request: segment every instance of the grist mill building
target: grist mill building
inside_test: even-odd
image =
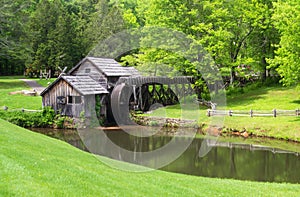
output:
[[[102,116],[108,117],[111,116],[111,111],[109,110],[110,102],[109,96],[120,77],[124,77],[139,76],[139,72],[133,67],[124,67],[114,60],[105,58],[86,57],[81,61],[66,74],[61,76],[44,90],[41,94],[43,106],[50,106],[58,113],[73,117],[80,117],[84,113],[85,117],[90,117],[95,109],[91,109],[96,106],[95,101],[99,102],[98,104],[101,108],[100,112]]]

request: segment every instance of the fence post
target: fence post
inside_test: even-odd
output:
[[[276,117],[277,117],[277,112],[275,108],[273,111],[273,116]]]
[[[299,109],[296,109],[296,116],[299,116]]]
[[[253,110],[251,108],[250,113],[250,117],[253,117]]]
[[[207,112],[207,116],[210,117],[211,116],[210,109],[208,109]]]
[[[23,107],[21,110],[24,114],[25,110]]]
[[[233,114],[232,110],[229,110],[229,116],[232,116],[232,112]]]

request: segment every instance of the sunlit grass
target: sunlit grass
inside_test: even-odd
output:
[[[288,87],[275,86],[273,87],[263,87],[252,90],[242,94],[241,93],[233,95],[227,97],[227,110],[242,110],[248,112],[251,110],[268,110],[271,114],[273,109],[292,110],[300,109],[300,90],[295,87]],[[224,117],[223,127],[229,128],[240,131],[247,131],[259,136],[266,136],[281,139],[288,139],[300,141],[300,117],[293,116],[291,117],[287,117],[279,116],[275,118],[273,117],[255,117],[251,118],[249,114],[249,117],[230,117],[228,116]],[[164,108],[159,108],[146,116],[164,117],[177,118],[182,118],[182,112],[180,104],[173,106],[168,106]],[[189,114],[187,117],[196,118],[195,114],[200,114],[198,121],[200,125],[204,123],[207,127],[212,124],[213,117],[207,117],[207,110],[203,107],[196,107],[193,109],[185,111]],[[222,118],[218,119],[222,121]]]
[[[0,186],[0,196],[299,196],[300,192],[300,185],[296,184],[252,182],[227,179],[208,178],[157,171],[153,171],[145,173],[138,173],[121,171],[110,167],[102,163],[94,156],[90,154],[79,150],[66,143],[40,134],[34,133],[1,120],[0,121]],[[132,164],[127,164],[119,162],[122,165],[130,166]]]
[[[227,96],[227,109],[250,110],[251,109],[256,110],[270,110],[274,109],[293,110],[300,108],[300,92],[299,88],[295,87],[286,87],[277,86],[273,87],[264,87],[253,90],[243,94],[238,94],[231,96]]]
[[[0,77],[0,107],[3,108],[3,106],[7,106],[9,110],[10,109],[19,109],[23,108],[28,109],[41,109],[42,107],[42,98],[39,96],[27,96],[20,94],[16,94],[12,93],[15,92],[25,90],[31,90],[31,89],[27,84],[20,80],[23,77]]]
[[[46,87],[52,83],[57,79],[55,78],[48,79],[42,78],[44,79],[35,78],[31,80],[35,80],[36,82],[44,87]]]

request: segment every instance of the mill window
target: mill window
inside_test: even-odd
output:
[[[86,68],[85,71],[85,73],[90,73],[91,71],[91,69],[90,68]]]
[[[68,104],[81,104],[82,102],[81,96],[68,96]]]

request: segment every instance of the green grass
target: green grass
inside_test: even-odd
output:
[[[270,112],[274,109],[290,110],[294,110],[300,108],[300,90],[295,87],[288,87],[275,86],[273,87],[262,87],[248,92],[243,94],[237,94],[233,96],[227,96],[227,109],[236,110],[245,110],[250,111],[250,109],[257,110],[269,110]],[[247,117],[226,117],[224,125],[229,128],[233,128],[239,130],[246,130],[260,136],[268,136],[285,139],[290,139],[300,141],[300,117],[290,117],[278,116],[277,118],[269,117],[255,117],[251,118]]]
[[[66,143],[40,134],[34,133],[1,120],[0,121],[0,140],[1,144],[0,161],[0,196],[300,196],[300,185],[296,184],[252,182],[227,179],[207,178],[158,171],[154,171],[143,173],[137,173],[120,171],[109,167],[100,162],[96,157],[90,154],[79,150]]]
[[[300,89],[296,87],[290,87],[275,86],[271,87],[262,87],[248,92],[243,94],[239,94],[227,96],[227,108],[234,110],[238,109],[241,110],[251,110],[249,109],[258,110],[271,110],[275,109],[294,110],[300,108]]]
[[[250,109],[257,110],[267,110],[271,113],[273,109],[291,110],[300,109],[300,90],[295,87],[288,87],[274,86],[272,87],[263,87],[248,91],[245,93],[241,93],[227,96],[227,110],[243,110],[250,111]],[[273,137],[279,139],[288,139],[298,141],[300,141],[300,117],[290,117],[278,116],[277,118],[271,117],[232,117],[226,116],[224,119],[224,127],[241,131],[245,130],[258,136],[264,136]],[[169,106],[165,108],[161,108],[154,111],[150,114],[145,114],[148,116],[162,117],[181,118],[181,109],[179,105],[174,106]],[[211,124],[212,118],[208,118],[206,115],[206,109],[201,108],[197,111],[193,110],[186,110],[189,115],[187,117],[194,117],[197,112],[200,114],[199,123],[207,125]]]
[[[10,109],[19,109],[23,108],[28,109],[41,109],[42,107],[42,98],[39,96],[31,97],[33,96],[27,96],[20,94],[15,94],[13,95],[9,93],[19,91],[26,90],[28,90],[32,89],[23,82],[24,81],[18,80],[22,78],[21,76],[16,76],[18,77],[0,77],[0,107],[3,108],[3,106],[7,106]]]
[[[35,80],[36,82],[44,87],[46,87],[50,84],[54,82],[56,79],[57,78],[52,78],[47,80],[43,78],[44,79],[35,78],[31,80]]]

